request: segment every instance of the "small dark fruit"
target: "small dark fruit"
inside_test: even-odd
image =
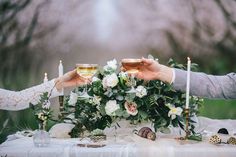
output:
[[[229,134],[227,129],[226,128],[222,128],[218,130],[218,133],[223,134],[227,134],[228,135]]]

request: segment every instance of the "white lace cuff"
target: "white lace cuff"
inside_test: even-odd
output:
[[[59,90],[58,92],[55,86],[55,79],[52,80],[33,87],[21,91],[15,92],[17,91],[13,91],[2,89],[0,89],[0,109],[9,110],[21,110],[29,107],[29,103],[36,104],[37,104],[40,99],[40,95],[44,93],[44,92],[48,92],[48,93],[52,92],[50,98],[52,98],[60,95],[60,94]]]

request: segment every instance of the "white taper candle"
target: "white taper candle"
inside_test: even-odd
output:
[[[187,59],[187,77],[186,92],[186,104],[185,108],[188,109],[189,107],[189,98],[190,84],[190,73],[191,61],[189,57]]]
[[[63,76],[63,67],[61,59],[58,67],[59,77]],[[64,89],[62,89],[60,95],[64,95]]]
[[[44,83],[48,82],[47,72],[46,74],[45,72],[44,77],[43,83],[44,81]]]

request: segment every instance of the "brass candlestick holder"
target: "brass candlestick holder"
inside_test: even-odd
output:
[[[188,139],[189,135],[190,135],[189,126],[189,116],[190,112],[189,108],[185,108],[184,112],[185,112],[186,123],[185,127],[185,131],[186,135],[185,136],[185,140]]]
[[[62,95],[63,96],[59,96],[59,107],[60,115],[58,116],[63,116],[64,106],[64,96]]]
[[[185,118],[185,130],[184,130],[186,134],[184,135],[186,136],[177,138],[177,140],[187,140],[188,139],[190,134],[189,127],[189,116],[190,112],[189,108],[185,108],[184,110]]]

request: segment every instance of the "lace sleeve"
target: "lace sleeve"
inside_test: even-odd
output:
[[[55,86],[55,81],[54,79],[52,80],[47,82],[30,88],[21,91],[15,92],[17,91],[11,91],[3,89],[0,89],[0,109],[7,110],[11,110],[13,111],[25,109],[29,107],[29,103],[35,104],[39,101],[40,97],[41,94],[45,92],[51,92],[52,89],[52,94],[50,98],[52,98],[57,96],[60,94],[54,86]]]

